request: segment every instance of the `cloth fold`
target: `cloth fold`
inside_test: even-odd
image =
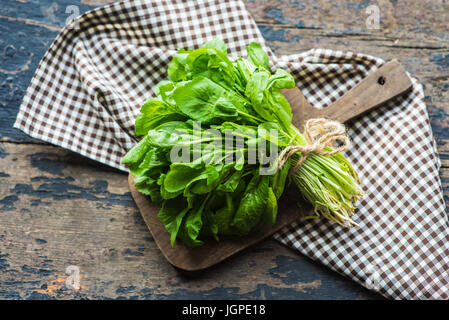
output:
[[[121,158],[136,142],[133,124],[141,106],[152,94],[152,88],[165,77],[168,63],[178,48],[197,48],[203,43],[215,38],[222,38],[227,44],[231,57],[245,55],[245,46],[253,41],[260,42],[269,54],[273,67],[283,67],[293,74],[299,87],[312,105],[322,109],[335,101],[361,80],[384,63],[381,59],[358,53],[316,49],[289,56],[276,56],[271,52],[243,3],[239,1],[208,0],[191,2],[179,1],[136,0],[119,2],[87,12],[60,33],[40,63],[25,95],[14,126],[33,137],[68,149],[121,170],[128,170],[120,162]],[[336,271],[389,298],[424,299],[449,299],[449,228],[438,171],[440,164],[424,101],[422,86],[413,78],[413,90],[349,124],[349,133],[354,145],[346,154],[360,174],[365,193],[354,219],[361,227],[346,229],[322,219],[300,221],[275,234],[276,239]]]

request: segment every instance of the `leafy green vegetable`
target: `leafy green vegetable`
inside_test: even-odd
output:
[[[246,235],[262,223],[272,225],[276,222],[279,200],[289,179],[289,170],[301,154],[295,154],[279,171],[270,157],[289,145],[305,145],[305,139],[292,124],[292,112],[289,104],[280,90],[295,87],[295,81],[287,71],[280,68],[271,73],[268,56],[259,43],[252,43],[247,46],[247,60],[241,57],[234,61],[229,60],[226,44],[217,38],[194,50],[180,49],[173,57],[167,69],[168,79],[161,81],[154,89],[156,97],[149,100],[143,105],[135,123],[135,134],[144,138],[126,154],[121,163],[127,164],[135,179],[135,187],[161,207],[158,216],[170,234],[171,246],[178,239],[190,246],[202,245],[208,236],[218,241],[221,235]],[[320,215],[339,223],[345,222],[352,223],[350,217],[355,209],[354,203],[361,196],[361,190],[357,183],[357,174],[348,160],[341,153],[328,156],[312,154],[291,177],[305,198],[314,205],[316,216]]]
[[[269,69],[269,59],[267,55],[263,50],[262,46],[258,43],[252,42],[254,43],[251,43],[246,47],[248,55],[249,60],[256,66],[259,67],[263,67],[267,69]]]
[[[209,41],[204,44],[203,43],[203,47],[215,48],[215,49],[219,50],[224,53],[227,53],[227,48],[226,44],[223,40],[219,39],[214,39],[210,41]]]
[[[187,79],[188,75],[188,73],[186,69],[187,58],[189,55],[188,51],[183,50],[185,49],[180,49],[177,54],[174,55],[168,67],[167,74],[168,72],[168,77],[173,81],[182,81]]]
[[[174,246],[175,241],[182,222],[185,215],[189,210],[185,203],[186,201],[180,197],[176,199],[169,201],[165,201],[162,206],[158,214],[158,218],[163,222],[167,230],[171,234],[170,241],[172,246]]]
[[[264,212],[267,205],[268,192],[269,188],[269,176],[262,176],[256,173],[252,178],[245,191],[231,224],[238,234],[244,235],[249,233],[252,228],[256,226]]]
[[[276,195],[274,193],[272,188],[270,187],[268,190],[268,199],[266,209],[264,212],[263,218],[265,223],[272,225],[276,222],[277,214],[278,208]]]
[[[203,124],[208,124],[219,121],[223,119],[232,120],[236,119],[238,115],[237,108],[233,105],[233,101],[226,92],[226,90],[217,84],[207,78],[201,77],[197,77],[181,87],[177,88],[174,93],[174,98],[181,112],[188,117],[194,120],[199,121]]]

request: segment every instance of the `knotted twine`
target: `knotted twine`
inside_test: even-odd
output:
[[[322,118],[317,118],[315,119],[310,119],[305,123],[304,136],[306,140],[306,145],[295,145],[289,146],[283,149],[278,157],[277,161],[279,170],[288,160],[288,159],[298,152],[300,152],[301,156],[295,165],[290,171],[290,175],[298,170],[310,154],[333,155],[348,150],[350,147],[350,143],[349,139],[346,135],[345,127],[340,123],[336,121],[329,120]],[[335,147],[336,142],[340,142],[339,146]]]
[[[259,42],[269,53],[274,64],[292,73],[299,87],[312,105],[323,108],[329,105],[370,73],[384,64],[382,59],[359,53],[318,48],[285,56],[275,56],[269,49],[254,21],[241,1],[229,0],[182,1],[177,0],[132,0],[115,2],[107,6],[90,11],[76,20],[80,28],[64,28],[39,65],[24,98],[15,126],[33,137],[68,149],[121,170],[129,170],[120,162],[123,155],[135,145],[133,121],[151,89],[163,78],[175,48],[191,48],[217,37],[227,41],[229,52],[236,56],[244,54],[246,45],[252,41]],[[361,228],[344,229],[328,220],[300,220],[275,235],[275,239],[339,273],[365,286],[376,270],[376,285],[369,287],[389,298],[400,299],[449,299],[449,224],[438,170],[441,166],[430,126],[422,86],[412,77],[413,88],[410,92],[387,103],[384,107],[354,121],[350,135],[357,140],[357,147],[347,151],[347,158],[355,164],[364,178],[367,195],[358,207],[357,220]],[[105,104],[95,100],[99,89],[107,93]],[[185,18],[179,21],[180,11]],[[241,31],[238,37],[235,30]]]

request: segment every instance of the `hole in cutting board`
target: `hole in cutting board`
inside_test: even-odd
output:
[[[386,81],[386,80],[384,76],[380,76],[377,81],[379,83],[377,84],[384,85]]]

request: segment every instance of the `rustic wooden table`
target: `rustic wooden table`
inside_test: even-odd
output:
[[[180,274],[167,263],[158,250],[143,221],[129,193],[126,174],[86,159],[76,154],[32,139],[12,127],[24,92],[41,58],[69,16],[78,9],[80,13],[111,1],[102,0],[0,0],[0,262],[0,299],[17,299],[129,298],[138,299],[239,299],[243,298],[292,299],[375,299],[379,296],[317,264],[272,240],[268,240],[217,266],[194,277]],[[246,5],[272,49],[279,54],[294,53],[317,47],[358,51],[388,59],[398,58],[405,68],[425,85],[426,101],[443,166],[441,176],[446,200],[449,205],[449,2],[442,0],[377,0],[381,21],[379,31],[366,28],[366,9],[373,1],[358,0],[346,1],[300,0],[268,1],[246,0]],[[71,265],[80,269],[80,290],[66,289],[66,270]]]

